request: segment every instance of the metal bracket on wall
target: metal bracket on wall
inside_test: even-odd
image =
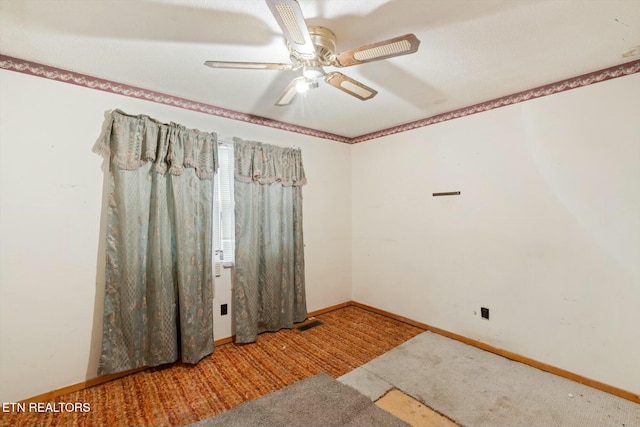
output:
[[[461,193],[460,191],[457,191],[453,192],[446,192],[432,193],[432,196],[436,197],[437,196],[447,196],[460,195]]]

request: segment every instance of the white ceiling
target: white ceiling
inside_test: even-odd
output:
[[[326,84],[297,98],[290,106],[277,107],[273,105],[296,72],[280,71],[214,69],[203,66],[204,60],[276,62],[290,62],[280,29],[264,0],[0,0],[0,53],[11,56],[250,114],[349,137],[354,137],[635,60],[640,58],[640,0],[303,0],[299,2],[308,24],[326,26],[338,36],[338,52],[412,32],[422,41],[416,54],[344,68],[339,71],[379,91],[375,98],[362,102]]]

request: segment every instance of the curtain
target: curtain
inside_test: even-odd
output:
[[[302,223],[302,187],[306,182],[300,150],[280,147],[234,138],[235,177],[234,181],[236,250],[234,274],[234,314],[236,325],[236,343],[255,342],[258,333],[292,327],[294,322],[303,321],[307,317],[304,272],[304,249]]]
[[[212,201],[213,193],[213,180],[217,164],[217,134],[188,129],[175,123],[163,124],[143,115],[132,116],[116,110],[108,114],[102,134],[93,150],[110,159],[106,241],[106,267],[102,347],[98,370],[99,375],[114,373],[145,366],[155,366],[180,360],[187,363],[195,363],[213,351]]]

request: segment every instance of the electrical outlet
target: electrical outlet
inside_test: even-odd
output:
[[[489,308],[481,307],[481,317],[485,319],[489,320]]]
[[[228,305],[226,304],[221,304],[221,315],[223,316],[228,314]]]

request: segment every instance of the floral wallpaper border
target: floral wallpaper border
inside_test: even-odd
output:
[[[59,81],[89,88],[172,106],[207,114],[269,127],[335,141],[349,143],[351,138],[305,127],[236,111],[151,90],[128,85],[38,63],[0,54],[0,68],[8,70]]]
[[[470,106],[433,116],[371,133],[358,136],[351,139],[350,144],[361,142],[434,124],[510,105],[537,98],[554,94],[568,90],[589,85],[611,79],[640,72],[640,60],[611,67],[554,83],[520,92]]]
[[[633,61],[524,91],[426,118],[351,138],[318,130],[219,107],[146,89],[107,80],[22,59],[0,54],[0,68],[104,91],[195,111],[211,115],[325,139],[351,144],[362,142],[443,122],[545,96],[623,76],[640,72],[640,60]]]

